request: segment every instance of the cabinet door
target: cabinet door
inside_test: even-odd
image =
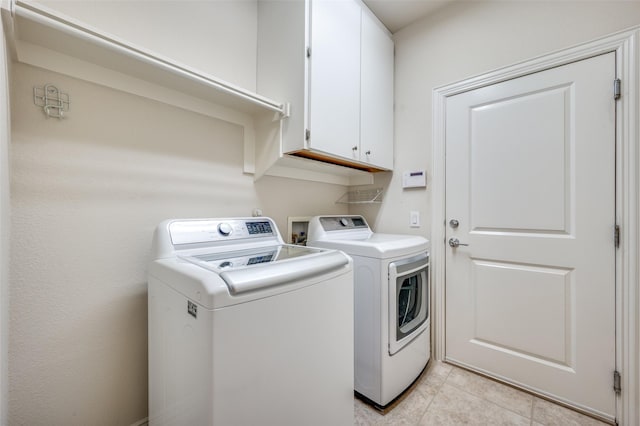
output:
[[[309,148],[340,156],[352,160],[359,160],[360,106],[360,48],[361,10],[359,4],[351,0],[311,0],[311,19],[310,44],[311,48],[309,84],[309,127],[311,132],[309,144]]]
[[[394,61],[394,44],[387,32],[375,18],[365,11],[362,15],[361,60],[361,100],[360,157],[361,161],[383,168],[392,169],[393,165],[393,97],[394,89],[393,85]]]

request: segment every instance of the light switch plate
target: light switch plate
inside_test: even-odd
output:
[[[410,214],[410,227],[420,227],[420,212],[418,211],[411,211]]]

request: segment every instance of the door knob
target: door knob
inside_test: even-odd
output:
[[[459,246],[467,246],[470,244],[466,244],[460,243],[458,239],[453,237],[448,240],[448,242],[449,246],[455,248]]]
[[[451,219],[449,223],[449,224],[451,228],[457,228],[459,225],[459,221],[455,219]]]

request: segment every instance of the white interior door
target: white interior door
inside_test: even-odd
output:
[[[612,388],[615,363],[615,106],[612,89],[615,76],[615,53],[610,53],[449,97],[446,106],[446,240],[454,238],[469,246],[446,247],[446,359],[536,391],[613,420],[615,412],[615,395]],[[449,221],[458,220],[455,228]]]

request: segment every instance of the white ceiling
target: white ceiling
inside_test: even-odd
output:
[[[364,2],[392,33],[393,33],[419,19],[431,13],[441,7],[450,3],[456,0],[363,0]]]

